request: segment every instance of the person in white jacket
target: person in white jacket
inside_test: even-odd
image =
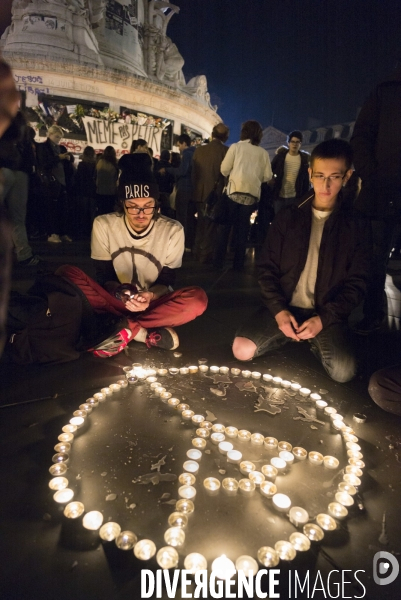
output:
[[[233,268],[239,271],[243,269],[245,260],[246,246],[250,224],[250,216],[255,209],[260,197],[261,184],[271,180],[272,174],[269,156],[265,149],[259,147],[263,132],[261,125],[256,121],[251,120],[245,122],[241,127],[240,141],[230,147],[221,165],[221,173],[228,178],[227,191],[226,221],[218,240],[214,260],[214,266],[217,270],[223,268],[230,232],[233,227],[233,234],[232,238],[235,242]]]

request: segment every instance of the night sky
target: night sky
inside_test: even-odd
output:
[[[230,142],[237,141],[241,122],[248,119],[258,119],[264,127],[271,124],[284,131],[307,128],[310,116],[325,125],[354,120],[357,110],[375,84],[393,71],[398,54],[401,60],[401,0],[247,0],[174,0],[181,10],[170,22],[168,34],[177,45],[185,60],[184,73],[187,80],[195,75],[203,74],[207,76],[212,103],[219,106],[219,114],[232,130]],[[10,21],[11,0],[0,0],[0,32]]]

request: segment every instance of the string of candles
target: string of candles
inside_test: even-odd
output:
[[[158,377],[206,373],[227,375],[230,371],[229,367],[207,366],[204,360],[198,366],[164,369],[145,369],[138,363],[123,368],[126,377],[96,393],[75,411],[68,424],[62,427],[49,471],[52,476],[48,486],[55,492],[53,497],[56,502],[65,505],[64,516],[75,520],[83,515],[82,524],[87,530],[99,531],[100,538],[105,541],[114,541],[121,550],[132,550],[139,560],[148,560],[155,555],[158,565],[164,569],[176,567],[179,561],[178,548],[184,544],[189,517],[195,508],[196,480],[203,454],[208,442],[218,446],[219,452],[227,458],[227,462],[239,465],[241,479],[226,477],[221,481],[213,476],[203,479],[203,487],[208,495],[217,495],[221,491],[230,495],[241,493],[250,497],[257,489],[263,497],[269,499],[275,510],[286,515],[294,526],[303,530],[291,534],[288,540],[279,540],[274,547],[264,546],[257,551],[258,562],[266,567],[276,566],[280,560],[293,561],[297,552],[309,550],[312,542],[321,541],[326,533],[336,529],[339,521],[347,516],[361,482],[364,464],[360,445],[353,429],[344,423],[344,418],[317,394],[299,384],[272,375],[231,368],[231,376],[255,379],[295,391],[315,404],[316,414],[329,420],[334,430],[341,434],[346,446],[348,464],[335,494],[335,501],[328,504],[327,513],[319,513],[315,519],[316,523],[311,523],[309,514],[304,508],[292,505],[290,497],[279,492],[275,481],[277,476],[289,470],[293,464],[308,459],[311,465],[334,469],[339,468],[339,460],[332,456],[324,456],[319,452],[292,446],[289,442],[279,441],[273,437],[238,429],[231,425],[213,424],[176,398],[158,381]],[[73,500],[74,494],[65,475],[68,469],[69,455],[76,431],[83,425],[88,415],[111,395],[131,385],[135,385],[138,381],[147,382],[154,394],[170,407],[180,412],[183,420],[191,421],[196,428],[196,437],[192,439],[192,447],[186,453],[188,459],[183,464],[183,472],[179,477],[178,499],[174,512],[169,516],[164,538],[167,545],[157,550],[153,541],[146,539],[138,540],[132,531],[121,531],[120,525],[114,522],[103,523],[103,514],[95,510],[85,512],[84,503]],[[235,563],[223,555],[214,560],[210,568],[220,579],[229,579],[239,570],[256,575],[259,563],[251,556],[239,556]],[[243,452],[234,448],[233,440],[238,440],[242,451],[248,444],[276,451],[279,455],[273,457],[258,472],[254,463],[243,459]],[[192,573],[207,568],[207,559],[197,552],[186,555],[183,567]]]

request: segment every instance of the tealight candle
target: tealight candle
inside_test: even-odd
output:
[[[307,452],[304,448],[300,447],[294,447],[292,450],[293,456],[294,454],[295,459],[300,461],[305,460],[307,456]]]
[[[281,540],[275,543],[275,548],[281,560],[285,560],[290,561],[294,559],[296,555],[296,551],[294,546],[288,541]]]
[[[184,529],[187,526],[188,522],[188,518],[185,514],[178,511],[175,511],[170,515],[168,519],[168,523],[170,527],[179,527]]]
[[[244,494],[250,494],[254,492],[256,487],[254,482],[248,479],[240,479],[238,483],[240,492]]]
[[[195,425],[199,426],[205,419],[203,415],[196,414],[192,416],[192,421]]]
[[[263,465],[261,469],[262,472],[268,480],[273,481],[275,481],[276,478],[278,473],[277,468],[271,465]]]
[[[66,453],[58,453],[54,455],[53,454],[52,461],[54,463],[68,463],[69,461],[69,455]]]
[[[336,519],[340,520],[344,519],[348,515],[348,511],[345,506],[337,502],[333,502],[328,505],[328,511],[332,517],[336,518]]]
[[[251,377],[254,379],[260,379],[261,377],[261,373],[256,371],[252,371],[254,372],[251,372]]]
[[[323,460],[324,466],[325,467],[329,469],[334,469],[338,468],[339,464],[339,460],[336,458],[332,456],[327,456],[329,455],[325,456]]]
[[[237,480],[231,477],[223,479],[222,484],[223,490],[229,493],[236,493],[238,489],[239,485]]]
[[[71,443],[74,439],[74,434],[70,433],[63,433],[58,436],[58,440],[65,443],[66,442]]]
[[[309,520],[309,515],[307,511],[303,508],[301,507],[295,506],[290,508],[289,515],[289,519],[291,523],[297,527],[305,525]]]
[[[229,442],[225,441],[218,443],[219,452],[224,455],[226,455],[229,451],[233,450],[233,444]]]
[[[132,371],[133,375],[135,373],[132,367],[133,366],[124,366],[122,369],[125,374],[127,375],[127,373],[131,373]]]
[[[223,433],[217,433],[215,432],[211,434],[210,438],[212,442],[216,445],[225,440],[225,434]]]
[[[169,373],[172,375],[177,375],[179,373],[179,369],[177,368],[172,368],[174,367],[170,368],[169,369]]]
[[[138,382],[138,377],[134,376],[128,376],[127,379],[128,385],[136,385]]]
[[[167,375],[168,371],[166,368],[160,368],[158,369],[157,370],[157,374],[158,376],[162,376],[162,377]]]
[[[280,559],[278,553],[274,548],[267,546],[263,546],[258,550],[257,555],[258,561],[264,566],[270,568],[278,565]]]
[[[311,543],[310,545],[310,541],[303,533],[297,532],[295,532],[290,535],[289,541],[294,547],[296,551],[305,551],[309,550]]]
[[[120,525],[114,522],[108,522],[101,526],[99,533],[99,537],[103,540],[108,541],[112,541],[116,539],[119,535],[121,533],[121,529]]]
[[[204,421],[202,424],[202,427],[210,430],[211,428],[212,430],[212,423],[208,421]]]
[[[250,438],[251,444],[255,445],[259,445],[259,446],[263,445],[264,441],[264,437],[262,434],[258,433],[253,433]]]
[[[272,450],[276,448],[278,444],[278,440],[276,438],[272,437],[265,437],[264,441],[264,445],[266,449]]]
[[[355,435],[355,432],[352,427],[348,426],[344,426],[343,435],[344,433],[351,434]]]
[[[315,392],[310,394],[310,399],[316,403],[316,402],[321,400],[321,395]]]
[[[250,461],[242,461],[240,464],[240,472],[243,474],[247,475],[252,471],[253,471],[256,469],[255,464]]]
[[[321,513],[316,516],[316,521],[317,523],[323,530],[328,531],[332,531],[336,529],[337,527],[336,521],[331,516],[326,514]]]
[[[219,367],[217,366],[210,366],[210,369],[209,369],[211,373],[215,374],[219,373]]]
[[[73,416],[76,417],[80,417],[85,418],[87,416],[87,412],[83,410],[76,410],[73,412]]]
[[[208,361],[208,359],[206,358],[199,358],[198,360],[198,364],[201,365],[203,365],[207,363]]]
[[[221,485],[219,480],[213,477],[207,477],[203,482],[203,484],[206,490],[214,492],[218,490],[220,490],[219,489]]]
[[[346,492],[337,492],[335,495],[335,501],[347,507],[354,505],[354,500],[352,496]]]
[[[273,457],[270,461],[271,465],[275,467],[277,470],[277,471],[281,473],[285,471],[287,467],[287,463],[282,459],[278,457]]]
[[[196,449],[189,449],[186,454],[189,459],[196,461],[200,461],[202,457],[202,453],[200,450]]]
[[[161,383],[157,381],[150,383],[150,387],[152,390],[156,390],[161,387],[160,384]]]
[[[213,561],[211,568],[212,572],[216,578],[224,580],[229,580],[235,575],[236,571],[234,563],[223,554],[223,555]]]
[[[60,476],[54,478],[49,481],[49,488],[53,490],[58,490],[65,489],[68,485],[68,479],[64,477]]]
[[[195,413],[194,412],[194,411],[188,409],[182,411],[181,415],[184,420],[191,420]]]
[[[280,512],[286,512],[290,509],[291,505],[291,500],[287,495],[280,493],[278,493],[273,496],[272,501],[275,508]]]
[[[348,483],[344,482],[340,482],[338,486],[338,491],[341,492],[345,492],[351,495],[352,496],[356,494],[357,492],[357,488],[352,485]]]
[[[255,470],[256,471],[250,471],[248,475],[249,479],[255,483],[256,487],[259,487],[261,484],[265,479],[265,477],[263,473]]]
[[[227,426],[229,427],[225,427],[225,432],[226,436],[230,438],[234,438],[238,436],[238,430],[237,428],[232,426]]]
[[[278,376],[274,376],[272,380],[273,384],[277,386],[281,386],[282,378]]]
[[[199,571],[206,570],[207,568],[207,560],[202,554],[198,553],[189,553],[184,560],[184,569],[188,571],[192,574],[194,574]]]
[[[67,466],[68,465],[63,462],[61,463],[57,463],[52,465],[49,469],[50,474],[53,476],[59,476],[64,475],[67,471]]]
[[[362,453],[361,453],[357,451],[352,450],[348,450],[347,452],[347,456],[350,458],[355,458],[353,459],[361,460],[363,457]]]
[[[161,400],[166,403],[168,403],[168,401],[172,396],[173,395],[169,392],[162,392],[160,395]]]
[[[63,512],[66,517],[71,519],[75,519],[81,516],[84,512],[84,505],[83,503],[74,501],[67,504]]]
[[[237,558],[235,565],[236,571],[242,571],[245,577],[256,576],[258,570],[258,566],[257,562],[253,557],[245,555],[241,555],[241,556]]]
[[[180,400],[177,398],[169,398],[168,403],[168,405],[174,408],[178,408],[176,407],[180,404]]]
[[[268,498],[272,498],[277,492],[277,486],[271,481],[263,481],[260,485],[260,491],[262,495]]]
[[[75,433],[77,430],[77,426],[72,424],[68,424],[62,427],[62,431],[66,433]]]
[[[59,453],[67,453],[69,452],[71,448],[71,444],[67,442],[59,442],[61,443],[57,443],[54,447],[54,450]]]
[[[109,387],[112,392],[115,393],[121,390],[121,386],[117,383],[112,383]]]
[[[336,420],[337,421],[343,421],[344,419],[344,417],[340,414],[338,412],[333,414],[332,415],[331,413],[330,418],[332,422]]]
[[[188,472],[196,475],[198,473],[199,469],[199,465],[196,461],[192,460],[188,460],[183,463],[183,466],[184,470]]]
[[[291,452],[292,448],[292,446],[289,442],[283,441],[279,441],[277,447],[278,447],[278,451],[286,451]]]
[[[296,391],[294,392],[299,392],[302,386],[297,382],[292,382],[290,386],[291,390]]]
[[[311,524],[313,523],[309,523],[305,525],[304,524],[303,531],[304,535],[311,541],[313,541],[317,542],[322,540],[324,536],[324,532],[319,525]]]
[[[64,488],[64,489],[57,490],[53,496],[53,498],[57,503],[64,504],[69,502],[73,498],[74,494],[73,490],[69,488]]]
[[[208,438],[210,435],[210,431],[204,428],[198,428],[196,431],[197,436],[201,437],[202,438]]]
[[[120,379],[122,380],[118,380],[117,382],[121,387],[122,388],[126,388],[128,385],[128,383],[126,379]]]
[[[284,389],[289,389],[291,386],[291,382],[288,380],[282,380],[281,385]]]
[[[317,411],[321,411],[323,412],[328,405],[328,404],[326,401],[322,400],[317,400],[315,403],[315,404]]]
[[[316,465],[321,465],[323,462],[324,458],[322,454],[318,452],[314,451],[310,451],[312,452],[309,452],[309,460],[311,464]]]
[[[288,467],[289,466],[293,464],[294,460],[294,454],[290,452],[286,451],[283,451],[279,452],[279,458],[283,459],[286,463]]]
[[[223,366],[219,368],[219,372],[222,374],[228,374],[229,372],[229,368],[225,366]]]
[[[156,555],[156,560],[159,566],[163,569],[168,569],[175,568],[178,564],[179,560],[179,556],[177,550],[171,546],[167,546],[159,549]]]
[[[169,546],[176,547],[180,546],[184,543],[185,539],[185,533],[182,528],[178,527],[172,527],[167,529],[164,535],[164,540]]]
[[[176,510],[186,515],[192,514],[194,511],[194,503],[190,500],[185,499],[181,499],[176,502]]]
[[[344,433],[343,432],[343,437],[344,441],[349,442],[357,443],[358,441],[358,437],[352,434]]]
[[[325,416],[329,417],[329,418],[333,415],[337,413],[337,411],[334,407],[328,406],[324,409],[324,412]]]
[[[101,388],[101,393],[103,393],[107,398],[107,396],[111,396],[113,392],[112,391],[110,388],[111,387],[103,387],[105,388]]]
[[[102,402],[105,401],[106,397],[106,394],[102,392],[98,392],[93,395],[93,396],[98,402]]]
[[[180,484],[185,485],[191,486],[195,483],[196,479],[196,478],[193,474],[186,472],[180,475],[178,479]]]
[[[203,364],[199,366],[199,371],[203,373],[206,373],[209,369],[210,368],[206,365],[203,365]]]
[[[334,419],[332,421],[331,419],[331,424],[334,429],[339,431],[343,431],[346,426],[344,422],[342,420]]]
[[[362,469],[365,467],[365,463],[360,459],[354,458],[349,458],[348,463],[353,466],[355,466],[360,469]]]
[[[92,409],[97,408],[100,402],[93,397],[90,398],[88,398],[85,403],[89,405]],[[128,385],[126,380],[124,380],[125,385],[126,383],[125,387]]]
[[[148,560],[153,557],[156,553],[156,546],[153,541],[147,539],[143,539],[136,543],[133,550],[135,557],[141,560]]]
[[[239,451],[235,450],[231,450],[227,452],[227,460],[229,463],[238,464],[242,459],[242,453]]]
[[[70,419],[70,424],[74,425],[78,428],[81,428],[84,423],[85,419],[84,418],[79,416],[75,416]]]
[[[343,477],[344,482],[353,486],[358,487],[361,485],[361,481],[359,477],[357,475],[353,474],[345,474]]]
[[[239,376],[241,374],[241,370],[238,368],[231,368],[230,371],[233,376]]]
[[[178,488],[178,495],[182,498],[189,500],[189,499],[193,499],[196,495],[196,490],[193,486],[189,485],[184,485]]]
[[[189,372],[190,374],[194,374],[198,372],[198,366],[193,365],[188,367],[189,368]]]
[[[90,511],[84,515],[82,524],[84,528],[95,531],[99,529],[103,522],[103,514],[99,511]]]
[[[357,467],[352,465],[347,465],[345,468],[345,473],[348,474],[353,474],[357,476],[357,477],[361,477],[363,475],[363,471]]]
[[[200,450],[203,450],[206,446],[206,440],[199,437],[192,439],[192,445],[196,448]]]
[[[346,446],[348,450],[352,450],[360,452],[359,451],[361,450],[361,446],[359,444],[352,442],[346,442]]]
[[[263,377],[263,380],[267,382],[271,382],[273,380],[273,376],[272,375],[267,373],[268,374],[263,374],[262,379]]]
[[[246,442],[251,440],[251,435],[253,434],[247,430],[240,430],[238,431],[238,435],[237,437],[239,441]]]
[[[241,373],[242,377],[245,378],[250,378],[251,376],[251,371],[247,370],[242,370]]]
[[[154,376],[148,376],[146,379],[146,380],[149,384],[154,383],[156,383],[158,381],[156,377]]]
[[[166,388],[162,386],[158,385],[157,387],[153,388],[155,393],[159,395],[160,397],[165,391],[166,393]]]
[[[88,403],[84,403],[80,405],[79,404],[79,409],[86,412],[86,414],[90,414],[92,411],[93,407]]]
[[[214,424],[212,427],[212,431],[218,433],[225,433],[225,426],[221,424]]]
[[[137,372],[138,372],[142,371],[142,364],[137,362],[133,363],[132,364],[132,369]]]
[[[299,394],[304,397],[308,397],[310,395],[311,391],[311,390],[305,387],[303,387],[299,390]]]

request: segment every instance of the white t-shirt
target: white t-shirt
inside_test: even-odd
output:
[[[332,211],[321,211],[312,207],[312,224],[307,259],[305,265],[291,299],[290,305],[305,309],[314,308],[314,293],[317,275],[319,252],[324,225],[326,221],[329,217]]]
[[[284,169],[284,173],[282,185],[280,193],[280,197],[285,198],[294,198],[296,195],[295,185],[298,174],[301,164],[301,156],[299,152],[296,156],[292,156],[288,151],[285,158]]]
[[[120,283],[131,283],[135,285],[141,290],[147,290],[157,279],[163,267],[174,269],[181,267],[184,248],[184,231],[181,223],[160,215],[158,220],[151,222],[147,230],[139,234],[133,231],[125,217],[115,213],[98,216],[94,221],[91,242],[91,257],[96,260],[112,260],[115,271]]]

